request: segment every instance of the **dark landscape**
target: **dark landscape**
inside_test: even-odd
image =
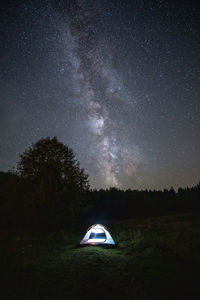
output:
[[[1,288],[0,293],[1,299],[80,299],[85,295],[89,298],[101,299],[102,297],[113,299],[199,299],[200,237],[200,211],[199,203],[200,195],[200,184],[192,188],[180,189],[176,193],[173,189],[161,191],[139,191],[129,190],[125,191],[114,188],[106,190],[90,190],[87,176],[76,160],[71,149],[61,143],[54,137],[40,140],[21,155],[16,171],[0,172],[1,204],[1,230],[0,234],[1,244]],[[115,247],[110,248],[103,245],[81,247],[80,242],[87,228],[94,223],[102,223],[109,228],[115,242]]]
[[[81,229],[70,228],[53,232],[24,232],[19,230],[11,233],[7,231],[1,231],[1,288],[0,295],[1,299],[81,299],[85,296],[89,299],[194,299],[200,299],[199,278],[200,260],[199,256],[200,248],[200,214],[194,213],[142,219],[104,222],[109,228],[118,247],[111,249],[94,246],[89,246],[81,248],[78,245],[86,228],[85,224]]]

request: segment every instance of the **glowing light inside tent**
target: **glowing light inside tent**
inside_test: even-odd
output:
[[[93,244],[94,243],[101,243],[105,242],[105,239],[90,239],[86,242]]]
[[[104,232],[102,229],[98,228],[93,228],[92,231],[94,233],[100,233]]]
[[[88,229],[84,237],[81,241],[80,244],[83,245],[115,245],[115,243],[107,229],[102,225],[100,224],[95,224]]]

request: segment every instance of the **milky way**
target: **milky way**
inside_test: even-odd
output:
[[[19,154],[41,137],[54,136],[72,148],[81,164],[89,174],[90,183],[93,188],[103,188],[116,187],[121,188],[158,189],[196,184],[200,179],[200,63],[199,8],[193,4],[176,1],[26,1],[16,4],[9,0],[2,8],[3,20],[2,24],[3,34],[1,38],[1,57],[0,64],[1,70],[0,89],[1,93],[0,166],[1,170],[7,170],[16,164]]]

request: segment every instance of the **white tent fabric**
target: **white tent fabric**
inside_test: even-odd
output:
[[[88,229],[84,237],[81,241],[80,244],[83,245],[115,245],[115,243],[107,229],[102,225],[100,224],[96,224],[88,228]]]

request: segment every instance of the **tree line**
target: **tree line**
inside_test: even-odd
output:
[[[41,139],[27,149],[24,153],[20,155],[20,159],[16,169],[8,172],[0,172],[0,226],[8,227],[19,226],[59,227],[68,225],[74,223],[79,223],[85,219],[94,219],[94,223],[98,219],[121,219],[152,216],[193,211],[200,210],[200,183],[193,187],[189,188],[179,189],[176,193],[172,187],[170,190],[157,191],[145,190],[146,191],[130,190],[120,190],[115,188],[111,188],[106,190],[91,190],[89,184],[88,176],[75,157],[72,149],[58,141],[56,137],[52,138]]]
[[[163,191],[159,190],[140,190],[142,191],[134,190],[123,190],[112,188],[105,190],[102,189],[98,191],[93,189],[92,193],[93,205],[93,210],[90,217],[95,216],[96,219],[102,219],[106,218],[111,219],[125,219],[139,217],[147,217],[164,215],[180,213],[192,212],[200,210],[200,183],[195,186],[190,188],[179,188],[177,192],[172,188],[168,190],[164,189]]]

